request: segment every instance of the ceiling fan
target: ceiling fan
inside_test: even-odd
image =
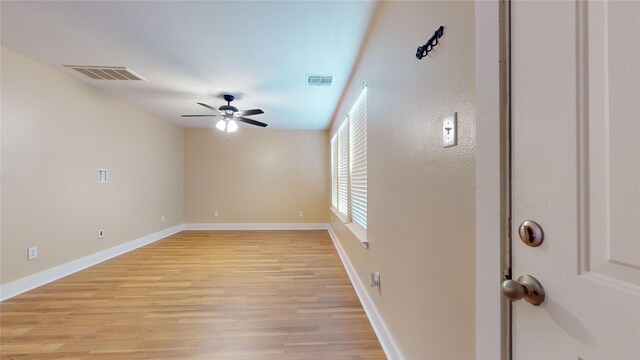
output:
[[[261,127],[266,127],[268,124],[244,117],[245,116],[251,116],[265,113],[260,109],[253,109],[240,111],[235,107],[229,104],[234,100],[234,95],[226,94],[222,96],[226,102],[227,100],[227,105],[221,105],[218,109],[206,104],[198,102],[198,104],[216,112],[216,114],[204,115],[182,115],[182,117],[223,117],[216,124],[216,128],[222,131],[226,131],[228,133],[237,131],[238,127],[237,121]]]

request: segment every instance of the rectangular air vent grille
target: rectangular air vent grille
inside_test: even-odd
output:
[[[308,75],[307,77],[307,81],[308,85],[313,86],[330,86],[332,83],[333,76],[329,75]]]
[[[97,80],[146,80],[125,67],[116,67],[94,66],[85,66],[65,65],[66,68],[73,70],[89,78]]]

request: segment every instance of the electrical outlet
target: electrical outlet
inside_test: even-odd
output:
[[[303,217],[304,215],[304,211],[302,210],[301,209],[298,213],[299,217]]]
[[[214,216],[217,217],[219,216],[219,211],[217,210],[214,211]]]
[[[443,130],[442,134],[443,138],[443,146],[445,148],[457,145],[457,113],[453,113],[453,114],[443,119],[443,124],[442,126]]]
[[[371,274],[370,272],[370,286],[373,287],[380,287],[380,273],[376,272],[372,272]]]
[[[161,216],[161,223],[165,223],[165,216],[163,216],[165,215]]]
[[[98,239],[103,239],[104,237],[104,230],[102,229],[101,228],[98,232]]]
[[[33,260],[37,258],[38,256],[38,246],[28,247],[27,259],[29,260]]]

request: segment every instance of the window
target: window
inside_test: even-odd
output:
[[[365,87],[359,95],[341,126],[331,140],[331,170],[332,192],[332,207],[343,219],[347,223],[354,223],[366,231],[367,227],[367,122],[366,104],[367,91]]]
[[[367,228],[367,136],[366,132],[367,128],[366,117],[366,88],[364,88],[352,108],[349,114],[350,134],[350,183],[351,209],[350,216],[353,222],[357,223],[365,229]]]
[[[349,158],[348,154],[349,148],[349,134],[348,119],[346,119],[340,127],[338,131],[338,189],[337,193],[338,197],[338,204],[337,208],[338,212],[348,218],[348,192],[347,188],[348,184],[348,162]]]
[[[331,177],[332,191],[331,189],[332,197],[332,207],[337,210],[338,204],[338,179],[337,175],[338,171],[338,153],[337,148],[338,150],[337,134],[335,134],[331,140]]]

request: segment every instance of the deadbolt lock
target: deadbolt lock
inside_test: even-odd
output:
[[[533,247],[537,247],[541,245],[544,238],[544,234],[542,229],[540,225],[533,221],[527,220],[522,223],[519,228],[519,234],[522,241],[528,246]]]

